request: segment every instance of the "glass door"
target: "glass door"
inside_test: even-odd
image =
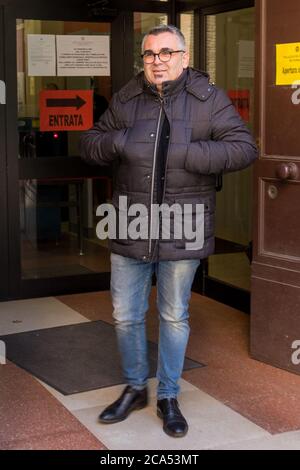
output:
[[[225,175],[218,183],[220,190],[217,194],[216,225],[216,252],[207,260],[205,287],[207,293],[217,292],[217,283],[226,295],[226,287],[228,296],[245,299],[244,306],[249,307],[250,287],[250,266],[252,254],[252,167],[242,171]],[[251,131],[253,130],[254,112],[254,60],[255,24],[254,7],[225,12],[205,15],[204,19],[206,42],[206,69],[217,86],[226,90],[234,105]]]
[[[38,279],[96,273],[109,271],[109,258],[106,241],[97,240],[95,228],[97,221],[95,216],[97,206],[111,197],[111,179],[105,174],[88,177],[68,171],[68,159],[74,159],[78,154],[79,139],[83,129],[90,127],[106,109],[111,96],[111,80],[109,59],[110,23],[30,20],[17,19],[17,47],[18,133],[20,172],[19,186],[20,220],[21,279]],[[96,56],[98,41],[103,47],[103,75],[87,75],[93,72],[94,64],[90,62],[90,53]],[[57,158],[66,166],[62,174],[57,176],[50,171],[55,168]],[[47,174],[40,173],[44,158],[48,165]],[[48,63],[51,59],[55,61],[55,51],[57,64]],[[39,163],[36,168],[31,164],[33,160]],[[41,54],[48,54],[45,60]],[[44,70],[49,65],[49,71]]]
[[[96,236],[96,207],[111,198],[112,186],[111,172],[109,168],[86,165],[79,157],[78,143],[82,132],[92,126],[106,109],[112,94],[112,57],[111,53],[112,33],[112,24],[117,18],[117,12],[112,18],[92,19],[87,8],[64,0],[61,6],[46,4],[38,6],[26,2],[26,7],[6,7],[6,61],[8,70],[9,96],[10,105],[7,115],[9,145],[7,149],[8,160],[9,248],[9,278],[11,298],[56,294],[69,292],[108,288],[110,267],[107,240],[101,241]]]

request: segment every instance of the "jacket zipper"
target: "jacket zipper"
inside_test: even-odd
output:
[[[156,135],[154,149],[153,157],[152,178],[151,184],[150,205],[150,215],[149,232],[149,236],[148,255],[150,259],[152,246],[152,241],[151,237],[152,231],[153,205],[154,186],[155,180],[155,174],[157,155],[159,136],[160,138],[160,132],[161,122],[163,107],[163,100],[160,98],[161,105],[159,115],[158,122],[156,130]]]
[[[161,200],[161,204],[165,203],[164,202],[166,187],[167,174],[167,170],[169,155],[170,148],[171,132],[171,127],[170,125],[169,138],[167,153],[165,163],[164,178],[163,191]],[[161,230],[161,220],[160,218],[159,224],[159,230]],[[169,119],[168,118],[166,114],[165,119]],[[159,212],[160,217],[161,217],[161,212]]]
[[[165,162],[164,179],[163,191],[161,201],[161,203],[164,203],[165,193],[166,189],[167,171],[168,162],[169,156],[170,145],[171,135],[171,127],[170,125],[169,139],[167,153]],[[168,119],[167,115],[166,118],[167,119]]]

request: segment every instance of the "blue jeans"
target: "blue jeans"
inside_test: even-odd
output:
[[[158,383],[157,398],[160,399],[176,397],[179,392],[178,382],[182,373],[185,353],[190,331],[188,307],[191,293],[191,288],[195,273],[200,263],[198,260],[162,261],[155,263],[149,263],[111,253],[111,292],[114,311],[113,313],[124,375],[126,383],[137,389],[142,389],[146,386],[149,372],[147,354],[147,344],[145,322],[145,315],[149,307],[148,300],[152,283],[152,275],[155,270],[157,281],[157,304],[159,312],[160,327],[159,336],[157,374]]]

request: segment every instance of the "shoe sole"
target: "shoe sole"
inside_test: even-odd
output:
[[[110,420],[101,419],[99,416],[98,421],[99,422],[102,424],[112,424],[124,421],[133,411],[137,411],[142,409],[148,406],[148,403],[144,404],[142,404],[134,407],[133,409],[129,410],[127,414],[121,418],[118,418]]]
[[[187,434],[188,430],[188,426],[185,432],[179,433],[173,433],[168,430],[164,425],[163,428],[163,429],[165,433],[171,437],[180,438],[178,437],[183,437]],[[157,416],[161,419],[163,420],[163,415],[159,408],[158,410],[157,408]]]

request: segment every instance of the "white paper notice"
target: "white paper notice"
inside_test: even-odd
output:
[[[255,56],[255,52],[254,41],[246,40],[239,40],[239,47],[238,78],[254,78],[254,69],[255,65],[254,62]]]
[[[110,52],[109,48],[110,44],[110,37],[107,35],[91,35],[87,36],[75,35],[56,35],[57,45],[57,72],[58,76],[110,76]]]
[[[55,41],[55,35],[37,34],[28,34],[27,37],[28,66],[28,76],[56,76],[56,64]]]

